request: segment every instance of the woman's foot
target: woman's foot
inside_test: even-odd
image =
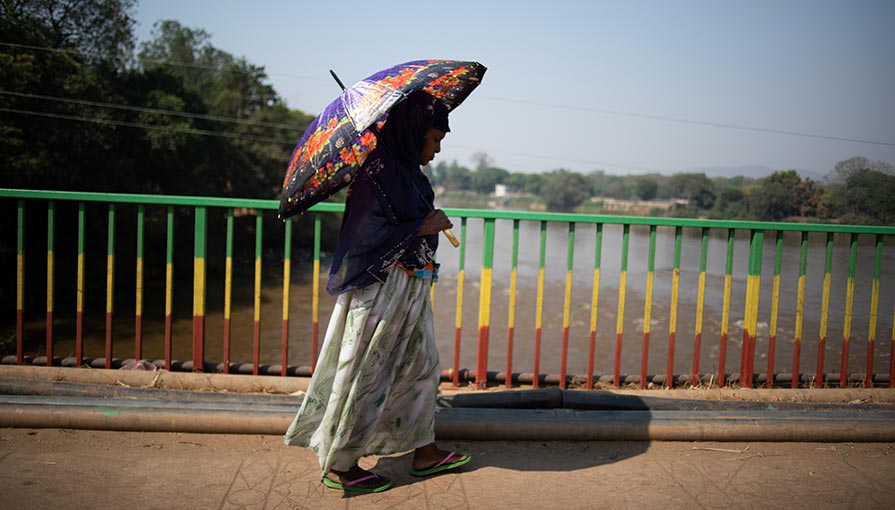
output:
[[[440,472],[457,468],[467,463],[471,460],[471,456],[453,452],[445,451],[438,448],[434,443],[415,449],[414,458],[412,464],[411,474],[415,476],[426,476]]]
[[[346,471],[331,470],[329,474],[323,479],[323,483],[328,487],[350,491],[370,493],[382,492],[388,489],[392,486],[392,482],[381,476],[361,468],[355,464],[353,467]]]

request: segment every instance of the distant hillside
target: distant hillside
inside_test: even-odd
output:
[[[709,177],[724,177],[728,178],[732,177],[741,176],[758,179],[771,175],[779,169],[761,166],[736,166],[732,167],[696,167],[683,170],[682,173],[704,173]],[[803,179],[808,178],[815,181],[822,181],[825,175],[815,171],[802,169],[795,169]]]

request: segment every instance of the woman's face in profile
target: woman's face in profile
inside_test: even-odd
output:
[[[420,162],[421,166],[426,166],[434,159],[435,155],[441,151],[441,142],[446,135],[446,133],[435,128],[429,128],[424,140],[424,144],[420,158]]]

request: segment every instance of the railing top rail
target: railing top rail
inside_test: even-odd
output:
[[[671,218],[562,213],[465,209],[444,208],[445,212],[450,216],[491,219],[502,219],[536,221],[549,221],[575,223],[594,223],[626,225],[636,225],[703,228],[721,229],[824,232],[857,233],[895,235],[895,227],[889,226],[850,225],[807,223],[725,220],[715,220],[684,218]]]
[[[45,190],[29,190],[0,188],[0,197],[98,202],[195,206],[236,208],[248,208],[270,210],[277,210],[279,206],[279,201],[267,199],[232,198],[216,197],[165,195],[131,194],[57,191]],[[340,212],[344,210],[344,204],[328,203],[321,203],[311,209],[312,211],[329,212]]]
[[[895,226],[840,225],[835,224],[696,219],[684,218],[669,218],[540,212],[445,208],[447,216],[471,218],[580,223],[630,225],[648,225],[677,227],[724,229],[868,234],[895,235]],[[0,197],[17,198],[147,204],[238,208],[242,207],[266,210],[278,210],[279,200],[166,195],[127,194],[14,189],[0,188]],[[319,203],[309,210],[315,212],[343,212],[344,203]]]

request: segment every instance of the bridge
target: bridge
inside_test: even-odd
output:
[[[443,275],[432,290],[445,380],[453,385],[580,388],[731,386],[751,388],[892,387],[895,382],[895,312],[893,239],[895,227],[729,221],[457,209],[445,209],[460,232],[461,244],[456,251],[446,244],[438,251]],[[277,201],[267,200],[0,189],[0,202],[9,221],[2,230],[5,253],[15,252],[15,266],[7,256],[3,281],[15,290],[15,342],[2,364],[114,368],[143,361],[151,350],[152,369],[307,377],[313,372],[318,350],[320,307],[330,301],[320,288],[322,260],[334,244],[325,227],[337,226],[342,204],[320,203],[300,218],[276,219]],[[234,325],[236,309],[252,315]]]

